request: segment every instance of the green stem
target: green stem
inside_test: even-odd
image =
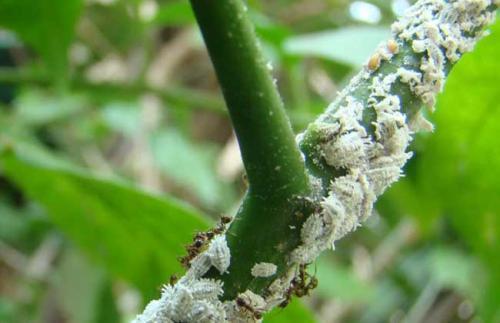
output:
[[[267,62],[260,49],[252,24],[247,16],[242,0],[190,0],[218,77],[238,139],[252,193],[264,196],[275,194],[277,190],[284,190],[294,194],[302,192],[307,183],[304,167],[296,145],[294,135],[284,109],[283,104],[267,68]]]
[[[278,275],[285,272],[289,267],[286,257],[300,242],[299,229],[305,219],[305,215],[310,213],[309,206],[302,197],[310,195],[309,180],[281,99],[268,69],[268,64],[262,53],[251,22],[247,16],[246,9],[241,0],[190,0],[218,77],[239,143],[249,183],[249,189],[242,205],[226,235],[231,254],[231,265],[228,273],[219,278],[224,281],[224,299],[230,299],[249,288],[259,294],[276,276],[268,278],[256,278],[251,275],[251,269],[256,262],[270,262],[278,265]],[[217,272],[212,271],[208,274],[213,277],[219,276]]]

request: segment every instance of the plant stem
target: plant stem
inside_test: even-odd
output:
[[[310,195],[309,180],[281,99],[269,71],[269,66],[261,51],[253,26],[246,13],[246,8],[241,0],[190,0],[193,9],[218,77],[239,143],[249,183],[249,190],[239,211],[227,232],[226,236],[231,253],[231,265],[228,273],[220,277],[224,283],[224,299],[230,299],[249,288],[259,294],[275,277],[257,279],[251,275],[251,269],[254,264],[260,262],[270,262],[278,265],[278,275],[288,270],[287,255],[301,242],[298,229],[305,219],[308,207],[300,197]],[[217,272],[211,271],[209,275],[215,277],[219,276]]]
[[[275,194],[277,190],[296,194],[304,191],[307,184],[304,166],[295,142],[295,138],[281,100],[268,69],[268,64],[261,51],[252,24],[247,16],[245,6],[241,0],[190,0],[218,77],[238,139],[252,193],[264,196]]]

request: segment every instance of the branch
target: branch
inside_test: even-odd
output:
[[[497,4],[493,1],[458,0],[454,1],[434,0],[420,0],[401,19],[392,25],[393,39],[381,45],[363,69],[320,117],[310,125],[302,136],[300,146],[306,157],[306,165],[318,183],[318,194],[325,196],[323,207],[326,212],[316,216],[317,221],[322,221],[326,235],[322,240],[304,244],[292,255],[299,262],[309,263],[323,250],[348,233],[353,231],[370,215],[376,199],[402,175],[402,168],[412,155],[407,149],[416,130],[433,131],[433,126],[421,115],[420,108],[424,104],[432,113],[437,94],[443,90],[446,77],[452,67],[464,53],[472,50],[476,42],[484,35],[483,28],[495,20]]]
[[[269,192],[275,199],[253,194],[252,185],[238,214],[225,234],[223,225],[207,233],[198,235],[189,251],[194,251],[187,274],[177,284],[166,286],[160,299],[151,302],[134,322],[258,322],[263,314],[278,304],[285,306],[292,294],[303,296],[316,285],[315,279],[307,276],[303,268],[314,260],[322,251],[333,246],[334,242],[355,229],[369,216],[377,197],[401,176],[401,169],[412,154],[406,151],[416,129],[433,129],[418,111],[422,103],[433,109],[436,94],[442,90],[446,74],[454,63],[466,52],[472,50],[475,43],[483,34],[482,28],[494,20],[498,0],[420,0],[393,27],[393,39],[382,45],[339,97],[301,136],[300,147],[306,156],[305,163],[311,174],[314,191],[300,198],[290,199],[286,205],[279,194]],[[254,65],[237,65],[251,61],[245,50],[236,50],[240,44],[247,45],[251,38],[226,38],[218,44],[214,42],[212,31],[232,33],[240,23],[243,31],[248,31],[249,25],[242,22],[243,5],[232,0],[223,1],[192,0],[196,14],[203,29],[208,28],[206,38],[236,127],[245,128],[243,121],[261,122],[253,119],[244,119],[245,100],[240,100],[239,95],[249,98],[257,80],[266,86],[268,80],[256,78],[251,70]],[[244,131],[239,136],[243,146],[251,144],[250,135]],[[265,128],[270,133],[256,134],[258,139],[274,133],[272,128]],[[224,60],[213,55],[225,57],[227,51],[235,51]],[[273,158],[278,149],[269,156],[260,155],[263,159]],[[263,61],[254,58],[262,72]],[[240,61],[235,52],[247,58]],[[257,160],[244,156],[251,164]],[[269,104],[276,104],[271,94]],[[255,116],[267,117],[260,111]],[[227,83],[232,81],[245,87]],[[256,179],[260,184],[265,179]]]
[[[238,140],[252,194],[264,196],[274,195],[278,191],[287,191],[287,195],[303,193],[308,184],[304,166],[295,142],[295,138],[278,92],[269,71],[269,65],[262,53],[252,24],[247,16],[246,8],[241,0],[191,0],[191,4],[217,74]]]
[[[241,0],[208,1],[204,0],[192,0],[191,3],[219,80],[239,143],[249,183],[249,190],[226,235],[231,261],[228,272],[221,275],[220,271],[213,269],[206,276],[221,280],[224,284],[224,299],[233,299],[248,289],[260,293],[273,282],[275,274],[256,278],[251,269],[257,264],[264,263],[275,269],[278,275],[288,271],[287,254],[299,245],[300,238],[298,229],[303,223],[310,207],[304,200],[310,193],[309,180],[288,119],[278,92],[269,71],[269,65],[262,53],[252,25],[246,13],[246,8]]]

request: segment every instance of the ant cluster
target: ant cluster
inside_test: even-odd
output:
[[[232,218],[228,216],[222,216],[219,221],[215,228],[209,230],[204,232],[200,232],[196,233],[191,244],[187,245],[185,248],[187,252],[187,255],[179,259],[180,263],[188,270],[191,266],[191,261],[199,255],[203,251],[207,248],[208,244],[216,235],[220,235],[226,231],[227,224],[231,222]]]
[[[307,271],[307,265],[301,264],[299,268],[298,274],[291,280],[289,288],[285,291],[284,300],[277,306],[284,308],[289,304],[293,295],[294,295],[300,298],[309,295],[312,290],[318,286],[318,280],[314,275],[310,275]]]
[[[248,290],[243,293],[238,295],[235,300],[236,307],[239,315],[250,316],[250,319],[258,320],[262,319],[263,314],[267,305],[265,300],[260,296]]]

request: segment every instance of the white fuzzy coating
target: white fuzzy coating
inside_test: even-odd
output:
[[[209,255],[212,265],[222,274],[226,272],[230,264],[230,251],[226,239],[225,235],[218,235],[213,238],[206,253]]]
[[[277,267],[275,264],[271,263],[263,262],[259,262],[261,263],[257,263],[252,267],[251,272],[252,276],[257,277],[269,277],[275,275],[277,271]]]
[[[169,302],[167,302],[165,306],[165,310],[168,315],[172,320],[177,321],[185,321],[189,319],[189,317],[193,303],[193,296],[189,288],[181,284],[177,284],[173,289],[172,296]]]
[[[152,300],[145,308],[142,314],[139,315],[134,319],[132,323],[173,323],[174,321],[165,315],[164,303],[161,299],[159,300]]]
[[[242,299],[245,303],[257,311],[264,311],[267,304],[263,297],[255,293],[250,290],[246,290],[245,292],[238,295],[238,297]]]
[[[222,290],[223,285],[221,281],[212,279],[202,278],[188,282],[188,286],[192,295],[195,299],[216,300],[223,294],[223,288]]]
[[[227,316],[226,318],[227,322],[238,323],[251,323],[262,322],[262,319],[258,319],[255,317],[255,313],[263,314],[268,308],[268,301],[261,296],[247,289],[244,293],[240,293],[237,298],[246,305],[240,306],[236,300],[231,301],[227,301],[223,304],[226,310]]]
[[[201,277],[208,272],[212,265],[212,263],[210,255],[206,252],[198,255],[192,260],[191,259],[190,265],[191,265],[190,269],[186,274],[189,278],[196,279]]]
[[[215,304],[206,300],[195,301],[192,307],[189,316],[189,322],[208,323],[217,323],[226,321],[226,314],[222,304]]]
[[[217,235],[211,242],[207,250],[201,253],[190,262],[190,268],[186,274],[173,286],[167,285],[162,290],[162,294],[160,299],[151,301],[146,307],[143,313],[139,315],[134,319],[133,323],[156,323],[187,322],[214,323],[226,321],[226,310],[219,298],[223,295],[222,281],[213,279],[201,278],[213,266],[220,270],[226,271],[229,266],[230,252],[225,239],[224,235]]]
[[[264,312],[284,301],[286,293],[294,276],[296,265],[310,263],[324,250],[333,246],[334,242],[355,229],[370,215],[376,198],[402,176],[402,168],[411,155],[407,150],[413,131],[432,131],[433,127],[420,113],[415,114],[409,121],[403,113],[400,100],[393,92],[393,85],[397,82],[408,86],[409,90],[432,111],[437,94],[443,89],[447,67],[473,48],[477,40],[485,34],[479,31],[494,20],[496,13],[490,6],[499,6],[499,0],[420,0],[406,12],[403,17],[392,25],[393,40],[380,46],[367,65],[340,94],[337,99],[315,123],[328,140],[318,144],[323,160],[329,165],[340,170],[343,175],[335,178],[326,197],[321,202],[321,211],[310,216],[300,229],[302,243],[290,254],[290,269],[271,283],[266,299],[249,291],[239,295],[257,311]],[[208,249],[192,260],[187,274],[174,285],[163,288],[161,299],[150,301],[143,313],[135,317],[134,323],[207,322],[259,322],[248,310],[237,305],[235,300],[221,302],[222,286],[220,281],[201,278],[213,266],[223,274],[229,269],[230,253],[223,235],[214,238]],[[415,55],[402,57],[403,64],[393,73],[383,75],[381,65],[404,53],[403,48],[413,50]],[[371,79],[367,104],[358,100],[352,95],[360,84]],[[368,108],[374,111],[373,134],[368,134],[362,123],[364,110]],[[321,179],[317,179],[317,192],[321,192]],[[413,64],[417,56],[420,60],[418,64]],[[298,135],[297,141],[301,141],[304,136]]]
[[[407,149],[412,139],[413,132],[419,130],[432,131],[433,127],[419,111],[409,121],[403,112],[401,99],[393,90],[394,85],[407,86],[413,95],[433,111],[437,94],[442,91],[448,66],[454,63],[466,52],[471,50],[478,39],[484,35],[481,29],[494,20],[495,12],[490,8],[495,2],[491,0],[420,0],[406,12],[403,17],[392,25],[393,38],[387,44],[381,44],[362,70],[340,94],[338,98],[315,123],[323,139],[318,146],[320,155],[326,164],[344,173],[334,179],[325,198],[321,202],[322,212],[308,217],[301,230],[301,244],[290,255],[289,262],[303,264],[311,263],[324,250],[333,245],[335,241],[353,231],[370,216],[375,200],[392,184],[402,176],[402,168],[412,155]],[[408,57],[401,57],[403,64],[394,73],[380,72],[378,61],[389,61],[398,53],[407,53],[409,47],[413,52]],[[360,84],[370,80],[367,103],[358,100],[353,94]],[[363,124],[364,111],[368,108],[376,114],[372,124],[372,133],[368,134]],[[403,45],[407,51],[400,52]]]
[[[412,131],[417,132],[417,131],[426,132],[433,132],[434,130],[434,125],[430,122],[423,116],[421,111],[419,111],[417,115],[413,118],[411,119],[409,123],[409,127]]]
[[[410,89],[430,108],[434,107],[436,94],[442,90],[445,78],[445,66],[447,62],[454,63],[466,52],[471,51],[479,38],[485,33],[476,31],[493,22],[496,14],[494,10],[487,10],[491,5],[499,5],[490,0],[457,0],[453,1],[437,0],[421,0],[414,6],[397,22],[392,25],[392,30],[395,37],[410,44],[415,53],[422,53],[427,54],[421,59],[420,71],[409,70],[408,73],[418,73],[422,76],[416,83],[414,78],[402,77],[402,82],[407,82],[411,80]],[[397,72],[405,74],[403,67]]]

